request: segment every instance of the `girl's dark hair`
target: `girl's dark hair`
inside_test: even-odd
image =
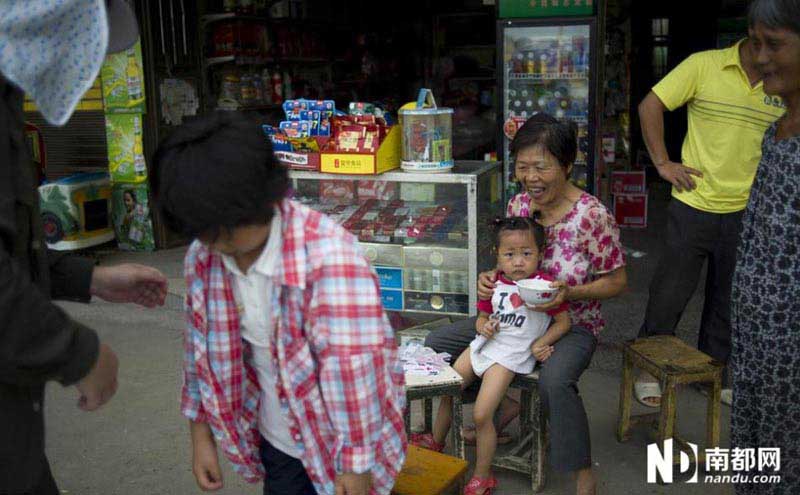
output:
[[[754,0],[750,5],[748,11],[748,23],[751,28],[758,24],[762,24],[771,29],[788,29],[800,35],[800,0]]]
[[[123,199],[125,194],[126,194],[130,195],[133,200],[134,203],[138,203],[138,201],[134,190],[132,189],[127,189],[123,190]]]
[[[493,231],[494,237],[494,246],[497,251],[500,246],[500,238],[502,233],[514,231],[529,231],[533,234],[537,248],[541,253],[545,244],[545,234],[544,227],[538,223],[533,218],[525,217],[510,217],[502,218],[498,217],[493,220],[490,225]]]
[[[189,122],[179,127],[161,143],[153,158],[153,194],[167,224],[171,229],[191,237],[197,237],[202,234],[216,238],[223,229],[269,222],[274,214],[274,206],[285,197],[289,186],[287,170],[276,161],[270,143],[257,123],[234,113],[218,112]]]
[[[537,113],[526,121],[516,134],[509,147],[510,155],[515,158],[519,152],[527,148],[538,145],[543,147],[556,158],[562,168],[566,168],[573,164],[577,155],[577,127],[572,121],[560,121],[546,113]]]

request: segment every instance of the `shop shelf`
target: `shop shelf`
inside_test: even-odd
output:
[[[267,57],[260,57],[237,55],[229,55],[231,56],[211,57],[205,58],[205,65],[208,67],[225,63],[234,62],[238,65],[260,65],[273,63],[277,60]]]
[[[568,73],[551,73],[539,74],[517,73],[511,73],[508,77],[509,80],[525,80],[538,81],[561,80],[588,80],[588,73],[584,72],[570,72]]]
[[[247,15],[243,15],[231,12],[232,13],[222,13],[206,15],[201,17],[201,23],[204,27],[212,23],[224,20],[239,20],[259,22],[268,22],[270,19],[266,17]]]

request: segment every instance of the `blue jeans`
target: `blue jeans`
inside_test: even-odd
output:
[[[264,485],[264,495],[318,495],[300,460],[290,456],[272,446],[267,440],[261,437],[260,456],[266,472],[266,477]]]

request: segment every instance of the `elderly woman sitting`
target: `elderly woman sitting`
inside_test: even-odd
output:
[[[627,282],[623,252],[619,240],[619,231],[611,214],[599,200],[570,183],[569,177],[577,151],[576,129],[573,124],[559,121],[547,114],[536,114],[520,128],[511,144],[511,153],[515,160],[515,177],[526,191],[512,198],[508,205],[508,216],[532,216],[546,229],[546,243],[540,268],[555,278],[559,293],[554,301],[537,309],[545,312],[567,302],[573,326],[569,332],[548,349],[541,363],[540,378],[540,394],[550,419],[550,462],[555,470],[576,473],[578,494],[595,494],[595,481],[592,469],[589,427],[585,410],[577,388],[578,379],[590,363],[597,344],[597,339],[605,324],[601,312],[601,300],[616,296],[625,289]],[[475,336],[475,323],[469,320],[463,323],[443,328],[429,335],[426,344],[437,350],[459,355]],[[495,272],[481,274],[479,282],[480,299],[490,299],[494,288]],[[501,427],[513,417],[513,404],[507,399],[501,408],[504,412]]]

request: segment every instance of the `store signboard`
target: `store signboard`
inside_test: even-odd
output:
[[[585,16],[594,14],[595,0],[499,0],[499,18],[530,18],[553,17],[576,16]]]

